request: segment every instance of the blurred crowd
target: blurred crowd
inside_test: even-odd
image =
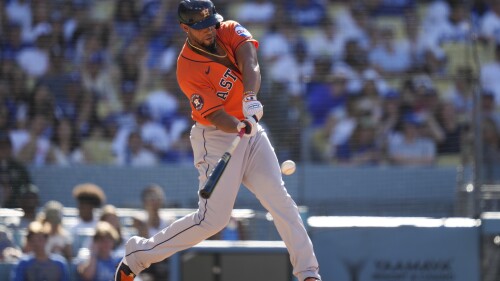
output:
[[[101,187],[92,183],[82,183],[73,187],[72,194],[77,207],[73,210],[52,199],[41,206],[38,187],[29,183],[19,198],[19,206],[22,211],[21,215],[2,216],[0,224],[0,263],[11,263],[10,280],[57,280],[62,281],[79,280],[108,281],[113,279],[114,272],[125,251],[125,242],[133,235],[151,237],[172,223],[177,218],[174,213],[162,211],[163,208],[168,207],[166,195],[163,187],[157,184],[150,184],[143,187],[140,195],[142,207],[133,210],[121,209],[106,203],[107,196]],[[244,220],[233,217],[227,227],[209,239],[226,240],[247,240]],[[169,261],[165,261],[154,264],[138,276],[135,281],[169,281]]]
[[[500,0],[469,1],[451,0],[422,1],[408,0],[370,0],[366,1],[324,0],[237,1],[221,0],[214,2],[217,9],[226,19],[239,21],[260,41],[259,54],[264,81],[259,96],[266,108],[262,124],[269,128],[280,158],[343,165],[432,165],[441,163],[454,165],[470,161],[476,148],[474,135],[481,134],[483,140],[481,148],[485,161],[497,162],[500,155]],[[0,7],[0,132],[8,132],[14,157],[23,164],[36,166],[94,164],[144,166],[172,163],[193,163],[188,135],[191,123],[189,104],[179,89],[175,76],[176,57],[183,43],[176,16],[177,2],[162,0],[4,0]],[[482,124],[482,134],[474,125]]]

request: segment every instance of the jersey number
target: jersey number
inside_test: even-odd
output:
[[[219,84],[219,85],[227,90],[228,91],[222,92],[217,92],[217,96],[222,99],[225,100],[226,100],[230,90],[232,89],[233,85],[234,82],[237,81],[237,77],[236,76],[232,74],[230,69],[227,69],[220,81]]]

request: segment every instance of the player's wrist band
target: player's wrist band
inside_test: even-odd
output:
[[[242,94],[247,95],[255,95],[257,94],[253,91],[249,90],[250,91],[246,91]]]

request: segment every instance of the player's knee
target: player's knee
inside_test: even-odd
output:
[[[229,222],[231,216],[230,214],[226,216],[218,216],[217,219],[209,220],[205,223],[205,227],[210,234],[215,234],[224,229]]]

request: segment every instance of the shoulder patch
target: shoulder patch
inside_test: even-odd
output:
[[[241,25],[239,24],[235,26],[235,30],[236,34],[240,35],[238,36],[247,37],[251,37],[251,35],[249,31]]]
[[[190,100],[194,108],[199,111],[200,110],[203,108],[204,104],[203,98],[200,95],[196,94],[192,94]]]

